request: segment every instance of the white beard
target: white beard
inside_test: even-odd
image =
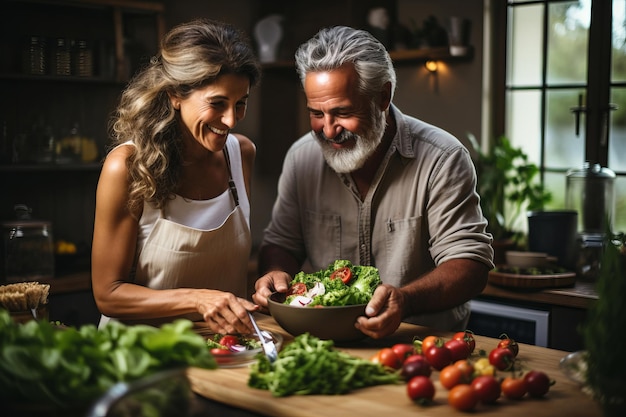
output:
[[[332,142],[324,138],[323,134],[313,133],[320,144],[323,155],[329,166],[335,171],[339,173],[349,173],[357,170],[363,166],[368,159],[375,151],[381,142],[383,137],[386,126],[386,119],[385,112],[381,112],[379,117],[373,116],[372,119],[371,127],[365,135],[359,135],[345,131],[341,134],[346,134],[355,139],[355,145],[353,148],[339,149],[333,147]]]

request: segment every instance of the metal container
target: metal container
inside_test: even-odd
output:
[[[9,282],[39,281],[54,278],[54,243],[52,231],[52,225],[49,221],[30,219],[30,210],[25,206],[17,205],[16,212],[27,218],[20,218],[2,223],[3,247],[3,275],[4,281]],[[28,215],[24,216],[23,211],[27,210]]]

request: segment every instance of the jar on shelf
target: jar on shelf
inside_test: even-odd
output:
[[[47,52],[47,42],[45,37],[39,36],[29,36],[26,41],[23,53],[23,72],[32,75],[44,75],[47,71],[47,63],[48,59]]]
[[[73,68],[73,74],[82,77],[86,77],[93,76],[93,52],[89,44],[86,40],[77,40],[74,46],[72,58]]]
[[[56,38],[52,50],[52,69],[51,74],[54,75],[67,76],[71,75],[71,42],[64,38]]]

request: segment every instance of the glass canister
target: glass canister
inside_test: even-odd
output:
[[[602,167],[598,164],[585,163],[582,169],[573,169],[568,171],[566,178],[566,208],[578,211],[578,234],[583,235],[604,235],[608,226],[612,228],[612,221],[615,203],[614,186],[616,175],[612,170]]]
[[[17,220],[2,222],[4,278],[6,282],[14,282],[37,281],[54,278],[54,243],[51,222],[26,218],[22,218]],[[16,206],[16,210],[22,206]]]

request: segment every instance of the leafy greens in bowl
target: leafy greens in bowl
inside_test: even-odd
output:
[[[273,293],[268,300],[268,306],[271,315],[282,328],[293,336],[307,333],[323,340],[333,340],[337,342],[355,341],[366,337],[355,326],[356,318],[365,315],[365,308],[372,296],[375,288],[382,283],[376,267],[352,265],[348,260],[336,260],[325,270],[312,273],[299,272],[294,278],[287,293]]]

